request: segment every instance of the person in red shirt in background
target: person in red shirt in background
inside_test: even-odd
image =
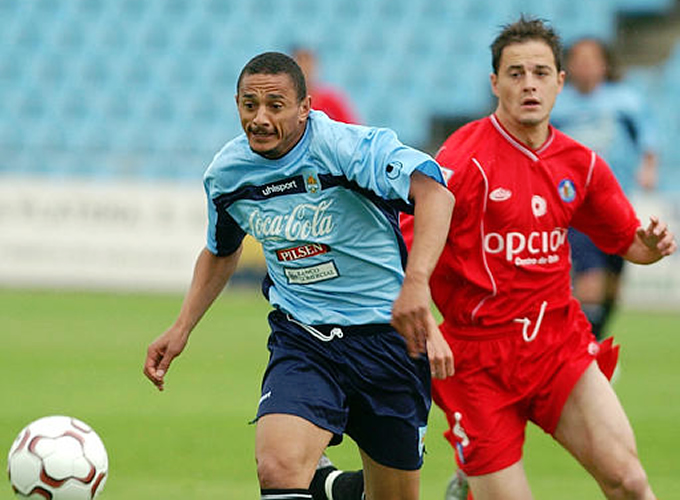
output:
[[[308,91],[312,98],[312,109],[323,111],[333,120],[359,125],[360,121],[349,100],[340,90],[320,82],[318,78],[317,61],[316,55],[311,49],[304,47],[297,47],[292,50],[292,56],[301,68],[305,76],[308,88]]]
[[[533,421],[571,453],[595,479],[608,499],[655,499],[638,457],[632,428],[617,397],[603,371],[613,372],[616,355],[610,344],[598,345],[589,323],[571,291],[567,228],[572,226],[587,234],[602,250],[638,264],[651,264],[676,251],[677,243],[665,224],[654,217],[643,227],[604,159],[549,125],[550,113],[566,77],[561,64],[561,42],[552,28],[541,21],[523,18],[505,27],[492,44],[491,87],[499,102],[494,114],[458,129],[444,144],[435,159],[449,173],[448,186],[457,198],[447,243],[431,280],[432,297],[444,318],[441,329],[454,354],[455,375],[433,383],[433,398],[446,414],[450,427],[445,435],[454,448],[459,468],[466,474],[475,500],[525,500],[533,497],[521,461],[527,421]],[[402,230],[407,243],[413,232],[411,217],[402,218]],[[466,498],[449,490],[447,498]]]

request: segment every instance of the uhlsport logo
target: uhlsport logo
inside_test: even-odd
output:
[[[558,191],[560,196],[562,200],[568,203],[572,202],[576,196],[576,189],[574,184],[572,180],[568,179],[563,179],[558,186]]]
[[[389,179],[393,180],[398,178],[403,167],[402,163],[398,161],[394,161],[387,165],[386,170],[386,174]]]
[[[298,185],[299,178],[291,178],[283,180],[268,184],[261,187],[261,192],[263,196],[268,197],[283,194],[289,192],[300,192],[300,189]]]

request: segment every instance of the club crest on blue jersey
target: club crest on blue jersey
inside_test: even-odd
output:
[[[560,196],[562,200],[568,203],[572,202],[576,196],[576,189],[573,182],[569,179],[563,179],[558,186],[558,191]]]
[[[306,192],[314,194],[321,190],[321,185],[317,173],[313,171],[307,170],[303,172],[303,176],[305,184]]]
[[[389,179],[393,180],[398,178],[403,167],[402,163],[398,161],[394,161],[386,166],[386,174]]]

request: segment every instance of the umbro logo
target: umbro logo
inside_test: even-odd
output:
[[[499,202],[508,200],[512,195],[511,191],[502,187],[498,187],[489,194],[489,198],[493,201]]]

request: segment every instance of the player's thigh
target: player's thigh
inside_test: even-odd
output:
[[[380,464],[372,459],[362,450],[360,450],[363,465],[366,500],[417,500],[419,497],[419,492],[420,470],[402,470],[389,467]]]
[[[404,470],[415,470],[421,468],[424,448],[423,441],[427,427],[428,416],[431,405],[431,381],[429,364],[426,357],[412,358],[407,353],[403,339],[395,332],[378,336],[348,338],[346,343],[344,380],[343,387],[347,397],[349,412],[345,433],[353,439],[359,447],[376,462],[388,467]]]
[[[562,410],[559,422],[554,433],[554,438],[563,446],[599,481],[606,480],[632,462],[637,462],[637,455],[633,431],[626,415],[616,395],[609,382],[599,369],[596,363],[592,363],[577,382]]]
[[[468,481],[475,500],[530,500],[533,498],[523,465],[521,460],[512,465],[496,472],[488,474],[476,476],[468,476]]]
[[[285,414],[268,414],[257,420],[255,452],[261,486],[268,488],[306,488],[310,483],[318,461],[331,439],[332,433],[298,416]]]

